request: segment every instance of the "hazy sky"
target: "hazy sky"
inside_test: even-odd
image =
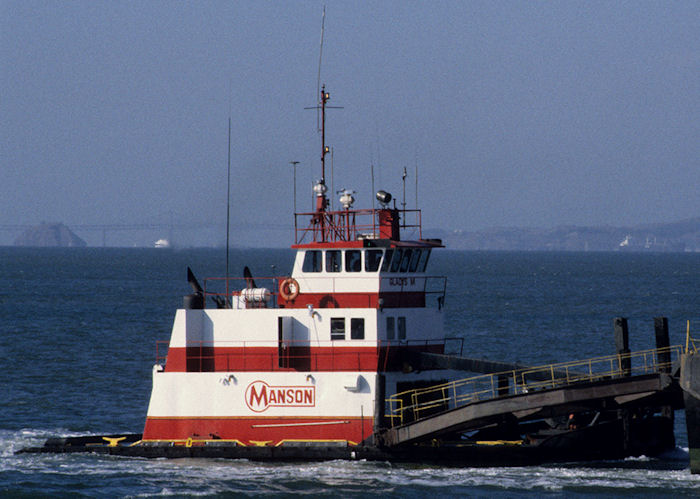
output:
[[[414,172],[417,164],[424,226],[471,230],[493,226],[622,225],[679,220],[700,214],[700,1],[517,2],[513,1],[204,2],[0,1],[0,224],[34,224],[45,220],[76,224],[164,223],[213,224],[202,244],[224,241],[228,116],[232,118],[232,219],[234,244],[286,243],[292,221],[292,160],[297,161],[298,206],[311,207],[310,182],[320,176],[320,140],[316,130],[316,113],[303,107],[315,105],[322,6],[327,4],[322,77],[338,110],[329,111],[327,141],[334,151],[334,187],[355,189],[358,207],[372,206],[370,165],[375,164],[375,185],[401,198],[401,171],[407,166],[407,204],[415,204]],[[266,223],[273,231],[251,229]]]

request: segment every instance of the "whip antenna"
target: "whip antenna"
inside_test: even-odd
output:
[[[228,124],[228,149],[227,172],[227,206],[226,229],[226,303],[228,303],[229,297],[229,256],[230,226],[230,188],[231,166],[231,118],[229,115]]]
[[[317,90],[316,95],[318,96],[320,93],[321,69],[322,63],[322,54],[324,37],[325,15],[325,4],[323,7],[320,41],[319,60],[317,78]],[[319,132],[321,131],[319,114],[319,110],[317,107],[317,131]]]

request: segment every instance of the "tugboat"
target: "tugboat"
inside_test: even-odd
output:
[[[315,211],[295,214],[295,261],[290,275],[258,278],[246,267],[241,278],[208,278],[201,284],[189,268],[187,278],[193,290],[176,313],[166,355],[158,355],[152,374],[153,385],[143,434],[51,438],[42,446],[19,451],[41,453],[86,452],[145,457],[215,457],[277,460],[364,459],[472,465],[515,465],[616,458],[644,454],[652,456],[674,448],[673,410],[684,407],[671,357],[680,347],[669,347],[667,329],[657,350],[630,353],[625,342],[618,355],[563,364],[533,367],[449,355],[443,321],[447,277],[430,275],[427,270],[432,251],[443,247],[440,240],[423,237],[420,209],[399,209],[388,191],[377,191],[378,209],[355,209],[353,191],[340,191],[341,210],[331,210],[325,179],[325,114],[330,95],[323,86],[320,92],[321,128],[321,179],[314,185]],[[464,379],[464,371],[483,375]]]
[[[397,209],[390,192],[378,191],[379,209],[355,209],[353,192],[345,189],[340,197],[341,211],[330,211],[325,180],[325,162],[329,149],[325,143],[325,123],[322,119],[321,179],[314,185],[315,212],[295,214],[295,262],[290,276],[267,279],[269,287],[260,285],[247,269],[244,279],[207,279],[202,287],[190,272],[194,293],[186,298],[185,308],[177,311],[165,364],[154,366],[153,388],[143,435],[143,443],[187,442],[194,446],[213,440],[233,442],[242,446],[277,446],[293,444],[340,443],[354,446],[370,438],[381,421],[385,395],[429,382],[433,373],[407,374],[394,368],[402,350],[414,349],[444,352],[443,309],[446,278],[430,276],[426,271],[432,249],[442,247],[441,241],[421,238],[421,211]],[[322,87],[319,105],[324,118],[330,95]],[[410,231],[418,236],[415,240],[404,240],[401,233]]]

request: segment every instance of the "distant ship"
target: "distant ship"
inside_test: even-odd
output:
[[[171,244],[169,240],[161,238],[154,243],[155,248],[170,248]]]

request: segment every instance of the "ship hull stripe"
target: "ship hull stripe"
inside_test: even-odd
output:
[[[373,293],[342,292],[324,293],[301,293],[292,300],[285,300],[280,297],[279,302],[280,308],[307,308],[310,303],[315,308],[380,308],[379,298],[382,299],[381,308],[404,308],[426,307],[426,293],[422,291],[403,291],[399,292],[383,291]]]
[[[261,441],[269,445],[280,445],[284,440],[307,441],[322,441],[341,440],[359,443],[372,434],[374,420],[370,417],[361,418],[357,417],[309,417],[305,418],[293,417],[279,417],[275,418],[247,417],[214,418],[200,417],[147,417],[142,440],[148,441],[179,440],[209,440],[214,439],[237,440],[246,445],[259,445]]]

